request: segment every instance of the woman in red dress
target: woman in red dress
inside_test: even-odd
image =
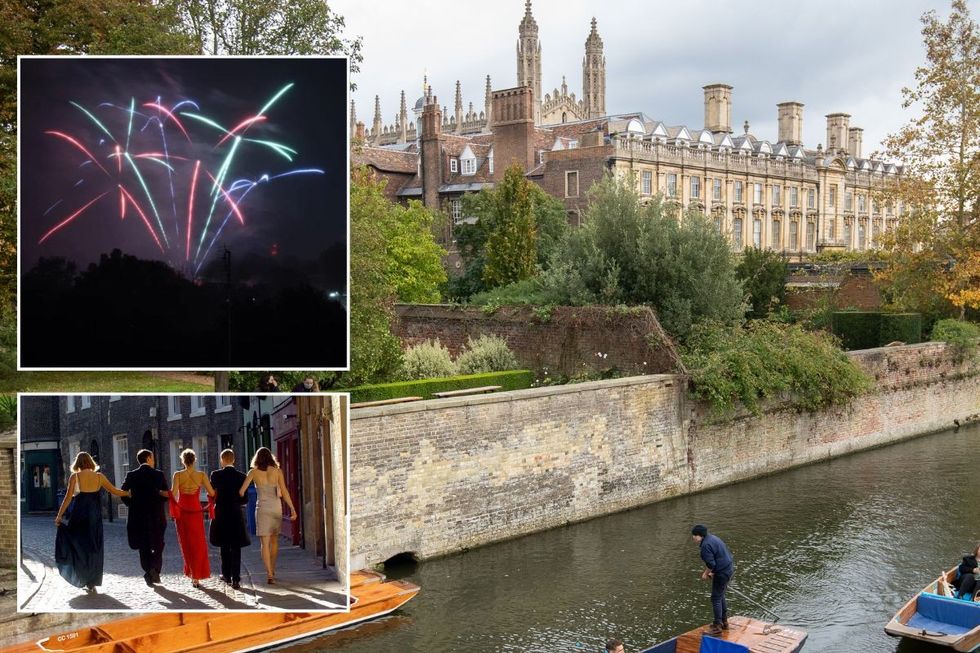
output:
[[[175,520],[178,540],[184,561],[184,575],[191,578],[193,587],[200,587],[199,580],[210,577],[210,570],[208,546],[205,538],[203,510],[200,499],[200,489],[204,487],[209,497],[209,509],[213,504],[215,492],[205,473],[195,469],[196,453],[190,449],[185,449],[180,455],[185,468],[173,474],[172,491],[178,495],[171,503],[171,513]]]

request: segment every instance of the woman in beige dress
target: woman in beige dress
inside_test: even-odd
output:
[[[278,541],[283,516],[280,496],[291,510],[288,519],[295,520],[297,515],[286,486],[284,476],[276,459],[268,448],[262,447],[256,451],[251,463],[251,467],[240,490],[240,495],[244,496],[249,484],[254,483],[257,491],[256,518],[256,535],[260,538],[262,559],[267,571],[267,583],[275,584],[275,566],[278,553]]]

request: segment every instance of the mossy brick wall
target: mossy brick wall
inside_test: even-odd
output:
[[[12,567],[16,565],[17,515],[16,458],[15,437],[14,433],[0,434],[0,567]]]
[[[850,357],[876,379],[876,389],[846,406],[802,414],[781,404],[770,405],[761,415],[741,414],[728,423],[707,424],[705,406],[687,400],[685,375],[655,375],[355,410],[351,411],[352,566],[378,563],[398,553],[411,552],[423,558],[444,555],[545,529],[905,439],[980,417],[980,368],[974,363],[956,363],[943,343],[926,344],[852,352]]]
[[[482,334],[492,334],[503,337],[522,365],[539,373],[573,375],[616,368],[626,375],[654,374],[675,372],[682,369],[674,345],[666,335],[653,312],[646,308],[622,309],[614,307],[557,307],[549,312],[540,314],[530,307],[506,307],[489,314],[480,308],[457,307],[445,305],[404,305],[396,306],[397,320],[394,330],[406,348],[430,339],[438,339],[455,356],[461,351],[470,337],[475,338]]]

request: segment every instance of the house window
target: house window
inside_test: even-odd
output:
[[[457,173],[458,171],[458,159],[454,157],[450,157],[450,169],[451,173]]]
[[[178,420],[182,417],[180,410],[180,396],[170,396],[167,398],[168,410],[168,421]]]
[[[461,199],[451,199],[449,203],[450,207],[450,212],[452,219],[454,223],[458,224],[462,218]]]
[[[210,468],[208,450],[208,436],[197,436],[192,439],[193,444],[192,447],[196,454],[196,467],[201,471],[207,473]]]
[[[759,219],[753,219],[753,246],[757,248],[761,248],[762,242],[762,221]]]
[[[775,220],[772,222],[771,241],[771,247],[777,249],[781,248],[781,225],[779,220]]]
[[[565,197],[579,197],[579,186],[578,171],[566,171],[565,180]]]
[[[190,398],[190,417],[202,416],[206,413],[206,409],[204,401],[204,396],[198,395],[192,395]]]
[[[712,194],[713,200],[717,201],[721,201],[722,197],[722,180],[719,178],[714,178],[713,181],[713,187]]]
[[[762,204],[763,199],[763,185],[760,183],[754,183],[754,189],[753,202],[756,204]]]
[[[170,464],[171,473],[178,471],[183,467],[180,454],[184,447],[182,439],[176,439],[170,441]]]
[[[790,187],[790,203],[791,207],[799,207],[799,191],[798,187]]]
[[[736,248],[741,249],[743,246],[743,222],[742,218],[735,218],[733,222],[733,241]]]
[[[835,236],[835,220],[831,219],[827,221],[827,236],[828,240],[834,240]]]
[[[872,236],[871,247],[873,248],[878,246],[880,235],[880,223],[877,221],[875,221],[872,226]]]
[[[862,194],[858,196],[858,208],[859,212],[866,212],[866,196]]]
[[[668,197],[677,197],[677,175],[674,173],[667,173],[667,193]]]
[[[66,413],[70,413],[74,412],[75,408],[75,397],[72,395],[66,395]]]
[[[893,213],[893,202],[889,199],[886,203],[886,211],[887,215],[892,215]]]
[[[80,397],[81,401],[81,408],[82,410],[91,408],[91,396],[87,395],[83,395]]]
[[[863,223],[859,223],[858,228],[858,249],[863,251],[866,247],[866,228]]]
[[[216,403],[215,413],[229,412],[232,408],[232,401],[230,396],[224,395],[217,395],[215,399]]]
[[[722,233],[722,219],[719,215],[714,218],[714,224],[716,229],[718,233]]]
[[[648,196],[652,194],[652,171],[642,171],[642,194]]]
[[[735,198],[735,202],[739,202],[739,203],[743,202],[743,181],[735,181],[734,184]]]
[[[788,246],[790,250],[794,250],[798,248],[798,221],[791,221],[789,228],[789,241]]]
[[[807,206],[810,210],[815,208],[815,189],[807,189]]]
[[[837,189],[834,185],[829,188],[828,202],[828,206],[832,208],[836,206]]]
[[[815,248],[815,224],[812,222],[808,222],[806,229],[807,249],[811,251]]]
[[[853,193],[849,191],[845,193],[845,210],[848,211],[853,210]]]
[[[851,226],[849,222],[845,222],[843,230],[843,237],[845,246],[850,246],[851,240]]]
[[[781,187],[780,185],[773,185],[773,206],[782,206],[782,202]]]
[[[116,435],[113,440],[113,455],[115,482],[116,485],[121,484],[129,470],[129,461],[128,440],[126,435]]]
[[[872,204],[872,210],[875,215],[880,214],[880,205],[878,201],[873,199]]]
[[[691,198],[700,199],[700,176],[692,176],[690,180],[690,192]]]
[[[467,158],[461,160],[462,166],[462,170],[461,171],[463,175],[474,175],[476,172],[476,162],[475,158]]]
[[[491,175],[494,173],[494,158],[492,153],[491,153],[488,158],[488,170]]]

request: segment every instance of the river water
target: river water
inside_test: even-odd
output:
[[[709,586],[697,579],[702,565],[689,534],[692,523],[703,522],[730,545],[738,565],[733,587],[781,616],[781,622],[810,632],[805,652],[882,652],[921,653],[949,650],[888,637],[882,628],[901,605],[980,541],[980,428],[974,426],[914,440],[490,546],[406,568],[387,570],[389,577],[403,577],[421,586],[420,594],[391,618],[283,649],[296,653],[330,650],[357,652],[528,652],[599,651],[606,637],[622,638],[629,653],[710,621]],[[766,616],[752,604],[730,592],[730,612],[758,617]]]

